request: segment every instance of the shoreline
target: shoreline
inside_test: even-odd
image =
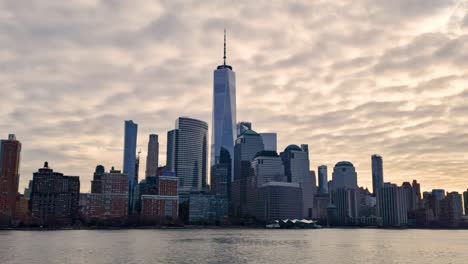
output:
[[[318,229],[306,228],[277,228],[271,229],[260,226],[208,226],[188,225],[186,226],[151,226],[129,227],[44,227],[4,228],[0,228],[0,232],[5,231],[75,231],[79,230],[90,231],[97,230],[95,231],[108,230],[204,230],[274,230],[316,230]],[[436,227],[432,228],[418,227],[379,227],[349,227],[343,226],[341,227],[324,227],[319,229],[342,229],[346,230],[348,229],[381,230],[454,230],[461,231],[468,230],[468,228],[450,228]]]

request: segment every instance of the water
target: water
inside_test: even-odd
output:
[[[39,264],[90,263],[94,264],[107,263],[111,264],[182,263],[333,263],[449,263],[468,263],[468,231],[446,230],[393,230],[357,229],[287,230],[206,229],[202,230],[128,230],[94,231],[81,230],[73,231],[0,231],[0,264]]]

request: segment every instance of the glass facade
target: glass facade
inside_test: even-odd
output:
[[[199,120],[185,117],[179,117],[176,122],[176,129],[169,132],[168,135],[168,168],[176,173],[176,175],[179,179],[179,191],[184,192],[197,191],[201,191],[206,188],[207,168],[207,147],[208,127],[207,123]]]
[[[213,115],[212,119],[213,125],[212,136],[211,165],[214,170],[221,160],[221,149],[226,150],[222,154],[228,153],[230,157],[223,157],[223,160],[230,160],[231,165],[227,167],[231,168],[226,176],[228,184],[233,180],[233,166],[232,166],[234,150],[234,142],[236,134],[236,101],[235,72],[233,72],[231,67],[227,65],[220,65],[214,72],[214,80]]]

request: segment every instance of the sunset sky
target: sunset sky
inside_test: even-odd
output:
[[[359,185],[371,187],[370,156],[375,153],[382,155],[384,162],[384,180],[400,184],[415,179],[421,182],[422,189],[443,188],[449,191],[462,191],[468,188],[468,1],[440,0],[231,1],[164,1],[84,0],[80,1],[0,0],[0,138],[13,132],[22,143],[20,193],[46,159],[52,168],[65,174],[81,176],[81,192],[88,192],[96,164],[122,169],[124,120],[132,119],[139,124],[138,145],[142,152],[140,178],[144,176],[148,133],[157,133],[160,137],[160,164],[165,165],[166,133],[173,128],[177,116],[190,116],[211,123],[213,70],[223,61],[223,29],[227,30],[227,59],[237,76],[237,120],[251,121],[256,132],[277,132],[279,152],[290,144],[309,143],[311,170],[322,164],[329,165],[329,180],[335,163],[344,159],[353,162],[356,167]]]

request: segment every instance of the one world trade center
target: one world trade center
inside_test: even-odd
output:
[[[211,163],[211,186],[214,193],[228,197],[230,196],[230,186],[233,179],[233,166],[234,144],[236,132],[236,97],[235,74],[231,66],[226,64],[226,32],[224,32],[224,60],[223,64],[218,66],[214,73],[213,98],[212,134]]]

